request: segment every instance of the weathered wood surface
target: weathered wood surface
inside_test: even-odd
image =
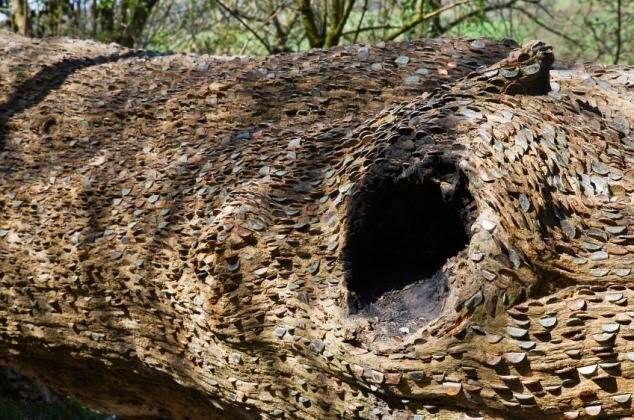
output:
[[[355,46],[261,59],[175,55],[161,56],[80,41],[58,40],[34,41],[0,33],[0,358],[5,363],[89,404],[121,415],[171,417],[410,418],[414,415],[559,417],[632,415],[634,384],[634,209],[634,141],[633,68],[597,66],[548,71],[553,59],[549,46],[534,41],[504,59],[514,46],[479,40],[435,40],[364,47]]]

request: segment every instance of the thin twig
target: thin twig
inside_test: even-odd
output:
[[[269,54],[273,52],[272,48],[266,40],[262,37],[243,20],[240,15],[236,13],[226,6],[223,2],[219,0],[215,0],[217,4],[232,16],[251,33],[252,33],[257,40],[264,46]]]
[[[475,10],[456,19],[445,26],[441,28],[441,33],[445,33],[463,22],[476,16],[482,14],[492,11],[508,8],[514,5],[519,0],[510,0],[508,2],[489,6],[479,9]]]
[[[615,65],[619,63],[621,53],[622,45],[621,28],[622,30],[622,0],[617,0],[617,18],[616,41],[616,51],[614,59],[614,63]]]
[[[549,9],[538,1],[532,3],[535,4],[535,6],[544,12],[549,18],[554,19],[555,19],[555,17]]]
[[[373,26],[362,28],[355,30],[347,31],[342,34],[342,36],[347,36],[353,34],[357,32],[365,32],[379,30],[392,29],[394,29],[399,28],[393,25],[382,25],[378,26]]]
[[[592,61],[599,61],[606,51],[607,47],[603,41],[603,39],[597,32],[595,27],[589,20],[585,19],[586,26],[591,30],[595,43],[597,47],[597,51],[596,58]]]
[[[432,19],[440,14],[464,4],[466,4],[475,1],[473,0],[462,0],[455,3],[442,7],[422,16],[419,16],[407,24],[402,27],[397,31],[386,38],[388,40],[393,40],[399,36],[412,29],[419,24],[425,21]]]
[[[529,18],[535,23],[539,26],[548,31],[562,38],[576,46],[581,46],[580,42],[557,30],[551,27],[540,21],[538,17],[529,12],[523,8],[518,6],[512,7],[512,8],[520,12]]]
[[[368,4],[368,0],[364,0],[364,3],[362,13],[356,29],[355,34],[353,38],[353,44],[356,44],[360,32],[361,26],[365,16],[367,10]],[[345,37],[345,33],[341,35]]]

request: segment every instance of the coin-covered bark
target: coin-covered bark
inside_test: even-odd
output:
[[[442,39],[365,47],[354,46],[260,59],[151,54],[80,41],[32,41],[2,33],[0,40],[0,351],[1,362],[98,408],[126,416],[259,418],[401,418],[441,415],[554,417],[631,415],[634,384],[633,172],[633,68],[597,67],[550,70],[554,56],[549,46],[534,41],[511,53],[512,43]]]

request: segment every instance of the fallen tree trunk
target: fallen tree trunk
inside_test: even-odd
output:
[[[347,47],[260,59],[152,54],[85,42],[62,40],[36,41],[0,34],[0,70],[0,353],[3,363],[93,407],[126,416],[188,417],[399,418],[417,414],[558,417],[632,414],[631,392],[634,387],[633,234],[633,69],[624,67],[550,70],[554,58],[549,47],[536,41],[508,55],[514,45],[480,40],[434,40],[369,47]]]

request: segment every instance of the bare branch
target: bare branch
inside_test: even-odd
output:
[[[455,3],[442,7],[424,15],[420,15],[410,22],[402,27],[397,31],[392,34],[387,36],[386,40],[392,40],[414,28],[414,27],[423,22],[434,18],[447,11],[457,7],[475,1],[473,0],[462,0]]]
[[[598,34],[596,29],[592,22],[591,23],[587,17],[583,20],[586,24],[587,28],[589,28],[592,34],[597,47],[597,51],[596,58],[592,61],[599,61],[600,59],[605,53],[608,48],[605,44],[603,38]]]
[[[518,0],[510,0],[505,3],[500,3],[482,8],[463,15],[441,28],[441,33],[444,33],[450,30],[456,26],[480,14],[511,7],[516,4]]]
[[[346,36],[351,35],[357,33],[380,30],[393,29],[399,28],[393,25],[381,25],[377,26],[371,26],[358,29],[344,32],[341,36]]]
[[[581,44],[580,42],[563,33],[544,23],[536,16],[523,8],[524,7],[514,6],[513,9],[518,11],[526,16],[530,19],[536,24],[546,30],[562,38],[576,46],[580,46]]]
[[[617,0],[617,8],[616,12],[617,18],[616,41],[616,50],[614,60],[614,65],[618,64],[620,59],[622,46],[622,37],[621,33],[622,25],[622,0]]]
[[[353,38],[353,43],[357,43],[358,38],[365,15],[367,11],[368,5],[368,0],[364,0],[364,2],[362,12]]]
[[[232,16],[254,36],[266,49],[268,53],[273,53],[273,50],[269,43],[253,29],[242,19],[238,13],[236,13],[225,5],[221,0],[215,0],[218,5],[224,10]]]

